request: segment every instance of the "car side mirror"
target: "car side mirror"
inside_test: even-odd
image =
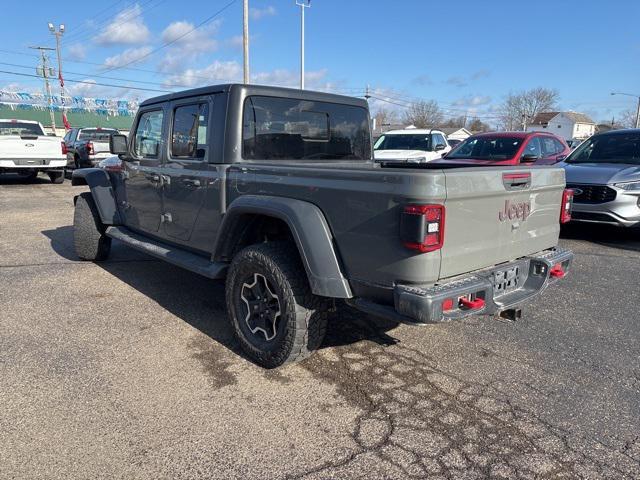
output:
[[[536,162],[539,158],[537,155],[533,154],[523,154],[521,158],[521,163],[532,163]]]
[[[123,155],[127,154],[127,136],[120,134],[112,134],[109,139],[109,145],[110,153],[117,155]]]
[[[435,149],[435,151],[440,151],[445,149],[446,148],[444,144],[436,144]]]

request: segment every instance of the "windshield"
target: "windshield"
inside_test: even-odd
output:
[[[111,135],[118,133],[117,130],[111,129],[82,129],[78,136],[78,140],[88,140],[97,141],[108,142]]]
[[[374,146],[374,150],[415,150],[430,151],[430,134],[385,134],[380,137]]]
[[[523,142],[523,138],[515,137],[491,136],[483,136],[481,137],[471,137],[465,140],[447,155],[447,159],[456,159],[501,160],[513,158]]]
[[[581,144],[566,160],[567,163],[619,163],[640,165],[640,132],[630,132],[623,134],[617,134],[596,136],[592,137]]]
[[[42,129],[39,124],[35,123],[19,122],[10,122],[2,121],[0,124],[0,135],[5,136],[11,135],[24,136],[36,136],[45,135]]]

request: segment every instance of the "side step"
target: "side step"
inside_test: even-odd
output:
[[[113,226],[109,226],[106,230],[106,235],[112,238],[120,241],[135,249],[196,273],[212,279],[219,279],[225,276],[229,264],[218,262],[213,262],[203,257],[181,249],[158,241],[133,232],[125,227]]]

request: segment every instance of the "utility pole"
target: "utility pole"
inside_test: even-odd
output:
[[[65,101],[64,82],[62,72],[62,63],[61,54],[60,39],[64,33],[65,29],[64,24],[60,24],[57,32],[52,22],[47,24],[50,32],[55,36],[56,40],[56,49],[58,65],[58,76],[60,84],[61,107],[62,109],[62,117],[65,128],[66,129],[70,128],[66,116],[65,109]]]
[[[296,0],[296,5],[300,6],[301,10],[301,52],[300,89],[305,89],[305,81],[304,77],[305,67],[305,8],[310,8],[310,0]]]
[[[250,79],[249,64],[249,21],[248,23],[249,16],[249,7],[248,0],[243,0],[243,59],[244,65],[243,74],[244,84],[249,84]]]
[[[54,76],[54,69],[48,66],[48,58],[45,53],[45,51],[51,51],[55,50],[54,48],[39,46],[32,46],[28,48],[40,50],[42,64],[36,67],[36,74],[43,77],[46,96],[50,114],[51,126],[52,130],[55,136],[56,130],[55,117],[53,107],[52,96],[49,82],[49,78]]]
[[[640,128],[640,95],[618,92],[611,92],[611,95],[621,95],[634,97],[638,99],[636,114],[635,128],[637,129]]]

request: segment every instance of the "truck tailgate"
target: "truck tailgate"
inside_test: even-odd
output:
[[[30,159],[34,158],[41,159],[60,159],[65,157],[61,152],[61,139],[57,137],[42,136],[32,137],[21,137],[17,135],[7,135],[5,136],[0,136],[0,158],[5,159]]]
[[[516,259],[557,245],[560,227],[559,221],[560,209],[565,182],[564,171],[560,168],[535,167],[518,169],[488,168],[455,169],[445,170],[447,196],[446,201],[445,239],[441,254],[440,278],[446,278]]]

